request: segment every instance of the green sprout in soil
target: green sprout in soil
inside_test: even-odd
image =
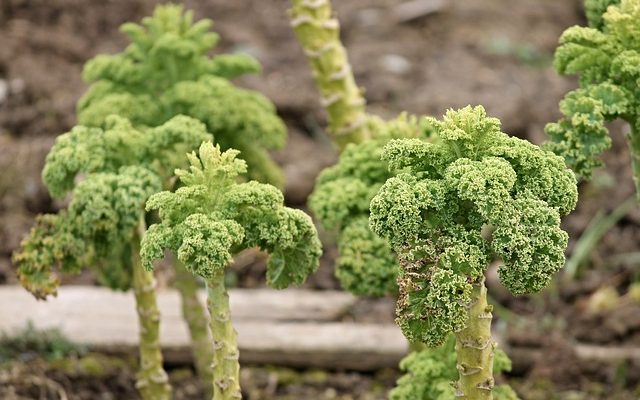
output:
[[[83,356],[87,351],[86,347],[73,343],[68,339],[57,329],[37,330],[30,320],[26,327],[10,335],[6,333],[0,334],[0,363],[8,362],[14,360],[21,360],[25,361],[35,357],[40,357],[48,361],[60,360],[66,358],[74,356]]]
[[[270,254],[267,266],[267,283],[274,288],[281,288],[300,283],[318,267],[321,248],[314,225],[309,217],[301,211],[284,207],[282,193],[273,186],[256,182],[238,183],[237,178],[246,172],[247,164],[236,157],[238,150],[228,150],[223,153],[209,141],[200,146],[199,153],[189,154],[190,169],[175,171],[183,185],[174,192],[166,191],[153,195],[147,203],[147,210],[158,210],[162,222],[151,226],[143,241],[141,254],[145,267],[149,270],[153,268],[153,260],[164,258],[164,249],[171,249],[188,270],[204,279],[207,285],[209,310],[214,347],[213,368],[213,400],[241,398],[239,376],[238,348],[236,334],[231,322],[228,296],[224,280],[224,272],[232,260],[232,256],[242,250],[256,246]]]
[[[424,119],[424,128],[434,135],[432,143],[417,139],[394,140],[385,146],[383,156],[397,176],[389,178],[371,202],[370,228],[390,242],[402,263],[399,279],[400,296],[397,305],[397,321],[406,336],[412,341],[435,347],[442,345],[450,334],[455,334],[459,377],[455,387],[455,397],[469,399],[491,399],[494,385],[493,366],[495,343],[491,337],[492,308],[487,302],[484,272],[490,262],[498,258],[503,264],[498,271],[502,283],[515,295],[541,291],[564,264],[568,236],[560,227],[560,217],[573,209],[577,201],[576,178],[561,158],[526,141],[501,133],[499,119],[487,117],[483,107],[449,110],[442,121],[431,118]]]

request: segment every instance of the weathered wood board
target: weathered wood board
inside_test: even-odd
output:
[[[362,324],[338,321],[358,301],[348,293],[327,291],[319,292],[294,289],[279,291],[264,289],[250,290],[230,290],[230,296],[234,325],[237,329],[242,362],[291,366],[359,370],[363,371],[396,366],[407,351],[407,344],[398,328],[391,324]],[[45,301],[38,301],[19,286],[0,286],[0,332],[12,333],[24,328],[30,320],[37,329],[58,328],[72,341],[89,345],[92,349],[114,353],[132,353],[138,343],[138,327],[132,294],[113,292],[103,288],[83,286],[66,286],[61,288],[58,297]],[[191,361],[187,328],[180,314],[180,300],[176,291],[168,290],[158,292],[158,302],[162,314],[161,337],[165,359],[169,363],[187,363]],[[625,359],[640,359],[640,349],[597,346],[575,343],[574,352],[580,358],[607,362]]]
[[[353,296],[340,292],[317,292],[293,289],[281,291],[260,289],[256,290],[230,290],[230,298],[234,325],[237,329],[242,362],[263,363],[292,366],[366,370],[395,366],[407,350],[406,341],[396,326],[389,324],[360,324],[336,321],[357,301]],[[95,349],[113,352],[131,351],[138,344],[138,327],[132,293],[118,293],[102,288],[82,286],[66,286],[61,288],[58,297],[45,301],[37,301],[21,287],[0,286],[0,330],[10,333],[23,329],[30,320],[38,329],[58,328],[72,341],[89,345]],[[158,302],[162,314],[161,327],[161,339],[167,362],[186,362],[190,360],[188,332],[180,314],[180,301],[177,292],[167,290],[158,292]]]

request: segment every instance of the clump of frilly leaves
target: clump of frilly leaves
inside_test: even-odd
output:
[[[386,122],[371,118],[372,129],[376,134],[376,138],[360,143],[347,145],[341,154],[338,163],[324,170],[317,179],[315,189],[310,198],[309,206],[325,229],[338,229],[337,241],[339,256],[336,262],[336,274],[343,288],[357,295],[378,296],[397,292],[396,280],[399,269],[395,255],[385,240],[376,235],[368,227],[370,201],[387,179],[394,175],[389,170],[387,162],[381,158],[383,146],[393,138],[420,137],[424,134],[419,128],[415,117],[402,114],[397,119]]]
[[[602,16],[610,5],[616,5],[620,3],[620,0],[585,0],[584,4],[585,10],[586,15],[590,26],[597,29],[601,29],[603,25],[603,20]]]
[[[548,284],[553,274],[563,266],[568,236],[560,227],[560,217],[574,208],[577,200],[576,178],[566,167],[563,159],[528,142],[502,133],[498,119],[487,117],[484,109],[480,106],[448,111],[442,121],[426,117],[423,128],[435,136],[431,143],[418,139],[394,139],[384,147],[383,158],[397,175],[387,180],[371,203],[370,225],[374,232],[387,239],[402,260],[399,281],[400,295],[397,306],[397,321],[408,339],[435,347],[441,345],[450,334],[464,328],[467,316],[465,304],[469,302],[473,284],[481,284],[487,264],[496,256],[503,262],[498,272],[502,283],[514,294],[537,292]]]
[[[236,158],[239,152],[234,149],[223,152],[209,141],[200,146],[199,153],[188,154],[191,169],[175,171],[183,186],[174,192],[166,191],[154,194],[146,204],[147,210],[158,210],[162,222],[151,226],[142,241],[141,257],[146,267],[151,270],[153,260],[164,258],[164,249],[171,249],[182,263],[195,274],[209,279],[223,271],[230,263],[234,254],[241,250],[256,246],[269,253],[267,268],[267,283],[274,288],[283,288],[292,284],[299,284],[317,268],[321,250],[321,246],[311,218],[301,211],[283,206],[283,195],[276,187],[254,181],[239,184],[236,179],[247,172],[247,165],[243,160]]]
[[[114,55],[99,55],[86,64],[83,72],[84,78],[91,86],[78,105],[78,119],[80,124],[87,126],[101,126],[109,114],[116,114],[128,118],[134,126],[158,126],[179,114],[191,116],[205,123],[208,132],[214,135],[216,142],[224,149],[234,148],[240,150],[249,167],[249,177],[280,186],[283,180],[281,172],[266,151],[282,147],[286,138],[285,126],[275,113],[275,108],[269,100],[257,92],[237,88],[227,80],[244,74],[260,72],[260,65],[252,57],[242,54],[208,55],[218,42],[218,34],[209,31],[212,24],[207,18],[194,23],[191,12],[184,12],[181,5],[164,5],[156,8],[152,16],[143,19],[142,24],[126,23],[120,28],[130,38],[131,43],[124,52]]]
[[[74,273],[87,266],[95,267],[102,283],[112,288],[127,289],[131,282],[131,265],[132,239],[138,224],[145,214],[144,205],[148,198],[169,184],[174,168],[185,163],[175,154],[183,154],[211,136],[201,122],[185,116],[178,116],[158,127],[138,130],[126,119],[114,115],[105,119],[103,128],[79,126],[58,137],[46,160],[42,179],[53,197],[62,198],[71,192],[72,198],[68,208],[57,213],[40,216],[14,258],[21,283],[39,299],[55,294],[60,280],[54,268],[66,273]],[[74,183],[79,174],[83,176],[82,182]]]
[[[640,0],[590,0],[585,3],[591,27],[574,26],[566,30],[560,38],[560,45],[556,51],[554,65],[561,74],[576,74],[580,76],[580,87],[568,93],[559,105],[564,118],[555,123],[547,124],[546,131],[551,139],[548,148],[565,158],[568,165],[580,176],[589,178],[594,168],[601,166],[600,154],[612,145],[605,123],[617,119],[623,119],[631,125],[630,146],[635,160],[640,153],[640,55]],[[640,167],[634,159],[637,176],[640,171]]]
[[[400,368],[404,373],[398,380],[396,386],[389,394],[389,400],[453,400],[455,396],[455,390],[452,384],[458,377],[458,372],[456,368],[455,338],[452,334],[442,346],[435,348],[429,348],[412,352],[401,361]],[[493,370],[496,375],[511,371],[511,362],[505,353],[500,349],[495,349]],[[492,391],[494,400],[518,400],[517,394],[507,385],[497,385]]]

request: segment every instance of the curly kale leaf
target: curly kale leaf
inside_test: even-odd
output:
[[[369,203],[379,188],[391,176],[386,163],[380,159],[383,147],[389,140],[385,138],[373,140],[359,144],[349,144],[343,151],[337,164],[324,170],[318,177],[314,191],[309,200],[309,206],[324,227],[338,230],[338,244],[339,256],[336,263],[336,274],[343,288],[359,295],[381,296],[387,293],[397,292],[396,278],[398,269],[394,254],[384,240],[371,233],[365,223],[369,214]]]
[[[394,293],[398,291],[396,280],[400,269],[397,263],[396,258],[386,241],[373,233],[368,226],[368,219],[365,215],[349,220],[340,230],[337,241],[339,255],[337,261],[336,275],[344,289],[358,296],[383,296],[389,293]]]
[[[144,215],[144,205],[147,199],[154,193],[161,190],[161,182],[155,174],[144,168],[137,166],[122,167],[117,173],[98,173],[89,175],[86,179],[79,183],[74,191],[74,196],[67,211],[74,218],[77,225],[75,230],[82,237],[93,242],[99,255],[106,255],[113,244],[127,242],[132,239],[135,229]]]
[[[568,234],[560,228],[560,217],[556,210],[549,208],[548,204],[542,200],[523,197],[515,200],[515,205],[520,211],[517,216],[517,220],[511,225],[501,225],[497,227],[492,236],[492,247],[505,264],[498,269],[499,276],[503,284],[514,294],[523,294],[540,291],[548,285],[553,275],[563,266],[565,261],[564,250],[568,243]]]
[[[349,144],[343,151],[337,164],[324,170],[318,177],[314,191],[310,198],[309,206],[325,228],[338,230],[338,247],[339,255],[336,265],[336,274],[343,288],[357,295],[379,296],[397,292],[396,278],[399,270],[394,254],[386,242],[371,232],[367,226],[370,201],[385,181],[392,176],[388,169],[387,162],[380,159],[385,143],[394,138],[423,136],[415,117],[402,113],[398,118],[388,121],[374,120],[370,121],[376,133],[376,139],[357,144]]]
[[[242,74],[259,72],[260,66],[256,61],[247,55],[227,55],[210,58],[208,52],[215,47],[219,39],[218,34],[211,32],[212,21],[204,19],[194,23],[192,11],[185,11],[181,5],[163,5],[157,7],[151,17],[144,17],[142,24],[126,23],[120,28],[129,38],[131,43],[123,53],[115,55],[99,55],[89,62],[84,68],[84,79],[90,82],[105,80],[123,87],[141,88],[146,86],[149,92],[160,93],[168,88],[171,84],[179,81],[194,80],[204,75],[215,75],[228,78],[232,78]]]
[[[257,92],[236,88],[227,80],[213,76],[203,76],[197,80],[179,82],[161,96],[161,101],[169,105],[173,112],[191,116],[205,123],[208,131],[213,134],[222,149],[238,149],[249,166],[249,177],[280,186],[283,184],[281,173],[268,154],[267,150],[281,148],[284,144],[286,137],[286,128],[282,121],[276,114],[274,105],[265,97]]]
[[[56,267],[63,273],[74,273],[89,265],[95,266],[100,282],[113,288],[126,289],[130,285],[131,247],[127,244],[131,241],[136,226],[144,215],[144,203],[151,194],[161,189],[160,181],[156,175],[150,171],[138,166],[123,167],[117,172],[107,172],[90,174],[76,186],[69,208],[55,215],[45,215],[38,218],[37,223],[14,256],[14,261],[18,268],[18,274],[22,284],[38,298],[54,295],[60,280],[52,267]]]
[[[276,289],[300,283],[317,268],[321,251],[316,231],[309,217],[300,211],[284,207],[282,193],[272,186],[253,181],[246,183],[237,183],[237,178],[246,172],[246,162],[237,158],[237,150],[221,151],[219,146],[214,147],[210,141],[200,145],[199,153],[188,154],[191,169],[175,171],[183,185],[174,192],[161,192],[152,196],[147,203],[147,210],[158,210],[162,222],[151,227],[142,242],[141,256],[146,267],[152,268],[154,259],[162,258],[165,247],[174,251],[179,259],[194,273],[209,279],[221,271],[230,261],[232,255],[243,249],[256,246],[269,253],[267,282]]]
[[[17,268],[17,274],[22,285],[38,299],[44,299],[50,295],[56,295],[60,280],[54,271],[54,267],[64,273],[77,273],[91,257],[87,247],[86,243],[76,236],[73,231],[74,226],[72,220],[65,211],[58,214],[47,214],[38,216],[36,224],[31,230],[28,236],[22,241],[20,249],[13,256],[13,261]]]
[[[393,175],[388,170],[387,163],[381,160],[382,150],[388,140],[373,140],[359,144],[351,144],[347,146],[341,155],[337,164],[324,170],[317,179],[315,189],[309,200],[310,207],[325,228],[330,229],[339,228],[341,224],[352,218],[368,215],[370,201],[382,184]]]
[[[43,181],[53,196],[58,198],[62,197],[74,187],[76,175],[81,172],[87,173],[104,170],[106,162],[106,156],[103,144],[102,130],[95,128],[89,128],[82,126],[75,127],[69,132],[58,137],[53,147],[47,156],[42,174]]]
[[[426,239],[428,244],[418,246],[399,252],[401,269],[398,279],[400,294],[397,304],[397,322],[410,341],[422,342],[432,347],[440,346],[449,334],[463,329],[466,325],[467,311],[466,305],[471,301],[472,282],[480,280],[489,259],[489,250],[479,234],[454,227],[452,231],[440,230],[433,232],[433,237]],[[429,264],[428,260],[438,260],[436,265]]]
[[[637,22],[640,17],[640,0],[613,1],[609,0],[592,0],[585,3],[591,27],[574,26],[566,30],[560,39],[560,45],[556,51],[554,65],[561,74],[576,74],[580,76],[580,88],[568,93],[559,106],[563,116],[558,122],[548,124],[545,129],[550,138],[547,148],[564,157],[568,165],[581,177],[589,178],[593,170],[603,164],[599,156],[612,145],[605,123],[620,118],[632,125],[631,140],[635,138],[639,118],[640,102],[640,90],[638,90],[640,78],[640,28]],[[632,151],[639,151],[632,145]]]
[[[620,3],[620,0],[585,0],[585,12],[590,26],[597,29],[601,29],[604,25],[603,16],[607,9],[611,5],[616,5]]]
[[[205,19],[194,23],[191,12],[184,12],[182,6],[164,5],[157,7],[152,17],[144,18],[141,25],[128,23],[121,28],[129,36],[131,43],[124,52],[114,55],[101,55],[86,63],[83,78],[92,85],[78,104],[78,119],[81,124],[89,126],[102,126],[109,115],[116,114],[129,119],[135,127],[159,126],[178,114],[191,116],[205,123],[207,131],[213,134],[223,149],[235,148],[240,150],[249,167],[249,177],[282,186],[283,180],[281,171],[268,155],[268,150],[282,148],[286,137],[286,127],[277,115],[273,104],[259,93],[234,87],[228,80],[243,74],[259,72],[261,66],[249,55],[220,55],[212,58],[208,54],[218,40],[217,34],[210,32],[211,21]]]
[[[184,152],[211,138],[204,125],[197,120],[184,116],[176,116],[159,127],[137,130],[125,119],[114,115],[107,118],[103,128],[74,127],[70,132],[60,136],[48,155],[43,173],[43,180],[53,195],[59,198],[71,190],[73,195],[68,209],[57,214],[42,217],[14,257],[23,285],[39,297],[54,294],[58,279],[51,270],[57,265],[61,272],[74,272],[89,264],[97,270],[99,282],[112,288],[125,289],[129,287],[131,278],[132,240],[136,228],[145,214],[144,205],[149,196],[170,184],[174,168],[184,165]],[[76,184],[78,175],[83,178]]]
[[[92,174],[78,184],[74,191],[74,196],[68,208],[69,215],[73,217],[75,235],[94,249],[99,276],[103,284],[113,288],[126,289],[130,286],[131,268],[131,249],[129,245],[133,239],[136,228],[145,214],[144,205],[149,196],[162,189],[160,180],[153,172],[138,166],[123,167],[116,173],[100,173]]]
[[[432,143],[417,139],[392,140],[385,147],[383,157],[398,174],[386,182],[371,202],[370,225],[374,232],[388,240],[400,257],[402,270],[399,277],[400,295],[397,312],[399,324],[408,338],[435,346],[441,344],[450,333],[462,329],[466,323],[465,304],[469,301],[472,285],[482,281],[484,270],[496,253],[504,264],[500,269],[500,276],[504,284],[515,293],[535,292],[547,284],[553,273],[563,266],[567,235],[559,228],[560,216],[574,209],[577,199],[576,179],[560,157],[527,142],[501,133],[498,119],[487,117],[483,107],[449,110],[442,121],[426,118],[424,126],[436,135]],[[484,238],[488,230],[493,232],[490,238]]]
[[[404,374],[398,379],[396,387],[389,394],[389,400],[455,400],[454,381],[459,377],[456,368],[455,336],[450,335],[443,346],[412,352],[401,361],[400,368]],[[494,374],[498,375],[511,370],[511,362],[506,354],[500,349],[496,349],[494,357]],[[507,385],[497,385],[492,392],[495,400],[518,400],[517,394]]]
[[[203,141],[211,138],[204,125],[195,119],[184,116],[176,116],[160,126],[143,130],[135,129],[127,119],[112,115],[107,118],[103,129],[80,126],[75,127],[69,132],[59,136],[47,156],[42,175],[44,183],[54,197],[61,197],[74,188],[76,175],[103,172],[115,172],[126,165],[142,165],[158,174],[166,180],[173,175],[173,169],[184,164],[184,153],[196,147]]]

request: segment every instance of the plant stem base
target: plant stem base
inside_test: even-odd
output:
[[[493,400],[492,390],[494,386],[493,369],[493,361],[496,344],[491,337],[492,308],[487,301],[487,291],[483,281],[473,286],[472,301],[468,308],[468,319],[467,326],[462,330],[456,333],[457,368],[459,372],[459,379],[456,385],[456,399],[475,400]]]
[[[207,281],[208,301],[208,307],[211,319],[211,330],[213,338],[213,400],[233,400],[242,398],[239,379],[239,352],[237,342],[237,334],[231,323],[229,301],[229,297],[224,284],[224,274],[218,274]]]
[[[160,314],[158,308],[155,289],[156,283],[153,273],[144,269],[139,258],[139,246],[133,246],[133,284],[139,320],[140,336],[140,370],[137,376],[136,386],[144,400],[169,400],[171,396],[171,388],[168,382],[168,377],[163,368],[163,361],[159,339],[159,326]]]
[[[198,297],[198,283],[195,276],[185,268],[185,266],[176,259],[173,263],[175,274],[175,278],[174,285],[180,295],[182,315],[187,324],[191,341],[191,349],[195,364],[196,370],[200,379],[207,391],[210,397],[210,386],[213,379],[213,375],[211,365],[213,358],[213,348],[212,341],[206,316],[207,311]]]

